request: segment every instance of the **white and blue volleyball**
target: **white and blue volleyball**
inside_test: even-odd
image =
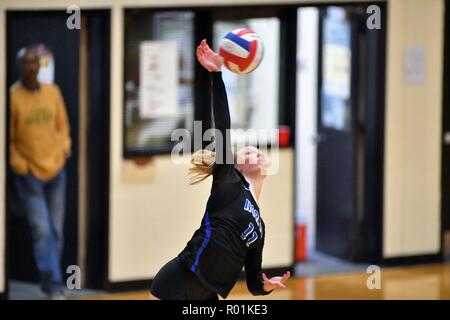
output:
[[[225,67],[234,73],[243,74],[248,73],[256,69],[262,60],[264,53],[264,46],[262,41],[258,34],[251,30],[246,28],[240,28],[227,33],[219,45],[219,54],[222,56]]]

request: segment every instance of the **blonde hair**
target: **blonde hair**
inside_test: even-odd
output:
[[[189,184],[192,185],[197,184],[208,178],[213,172],[215,161],[216,153],[213,151],[205,149],[201,149],[192,154],[191,161],[191,166],[189,169]]]

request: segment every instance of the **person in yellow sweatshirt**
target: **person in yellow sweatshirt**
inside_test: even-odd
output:
[[[15,176],[16,184],[19,196],[22,201],[30,227],[33,241],[33,246],[36,264],[40,274],[41,288],[51,298],[64,298],[63,281],[60,262],[63,245],[63,231],[65,211],[66,176],[64,166],[71,152],[70,128],[63,98],[57,85],[40,83],[37,78],[39,67],[39,57],[34,47],[28,47],[20,50],[17,56],[17,61],[21,74],[21,79],[10,87],[10,164]]]

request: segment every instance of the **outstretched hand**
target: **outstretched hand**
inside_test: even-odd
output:
[[[286,282],[290,277],[290,273],[288,270],[287,272],[282,275],[284,276],[278,276],[268,279],[265,273],[262,274],[262,275],[264,282],[264,288],[263,286],[264,291],[268,292],[277,288],[286,288],[285,284]]]
[[[216,53],[210,48],[205,39],[203,39],[197,48],[196,52],[197,58],[200,64],[206,69],[210,72],[217,72],[221,71],[222,63],[222,59],[219,54]]]

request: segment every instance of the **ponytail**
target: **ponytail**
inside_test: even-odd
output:
[[[192,185],[197,184],[208,178],[213,173],[213,169],[215,164],[215,157],[216,155],[214,151],[209,150],[205,149],[201,149],[192,154],[191,161],[192,166],[189,169],[189,184]]]

